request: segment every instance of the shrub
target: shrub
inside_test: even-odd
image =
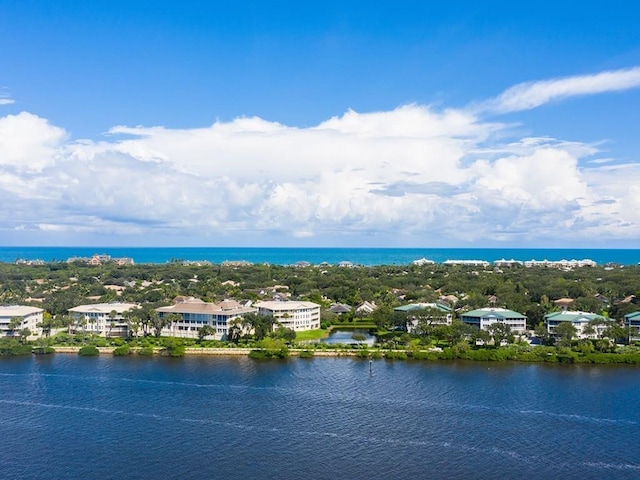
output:
[[[288,357],[288,350],[286,347],[281,349],[276,350],[258,349],[251,350],[249,354],[249,358],[261,360],[266,359],[284,359]]]
[[[113,355],[116,356],[126,356],[131,354],[131,349],[129,345],[128,344],[124,344],[115,348],[113,351]]]
[[[387,351],[384,355],[386,359],[393,360],[406,360],[407,356],[406,352],[402,351]]]
[[[55,353],[55,349],[53,347],[41,346],[40,347],[36,347],[33,349],[33,353],[38,355],[49,354]]]
[[[568,348],[561,348],[556,355],[557,362],[562,363],[576,363],[578,355],[577,353],[572,351]]]
[[[186,348],[184,344],[173,338],[168,338],[165,342],[165,347],[160,354],[170,356],[176,358],[185,356]]]
[[[62,345],[73,344],[74,342],[74,338],[69,334],[65,332],[61,332],[57,334],[51,339],[57,344]]]
[[[373,350],[369,352],[370,354],[370,358],[373,359],[381,359],[383,356],[382,352],[379,350]]]
[[[259,342],[260,349],[250,351],[249,357],[255,359],[283,359],[289,357],[289,351],[283,339],[276,339],[267,337]]]
[[[26,345],[19,343],[16,339],[10,338],[0,339],[0,356],[9,356],[28,355],[32,353],[32,348],[30,345]]]
[[[108,343],[106,339],[101,337],[94,336],[91,340],[91,344],[97,347],[107,347]]]
[[[440,352],[434,351],[413,350],[415,351],[412,351],[412,358],[413,358],[417,360],[437,360]]]
[[[140,348],[137,352],[138,355],[146,356],[150,356],[154,355],[154,349],[152,346],[148,345]]]
[[[314,352],[310,350],[304,350],[299,352],[299,357],[302,358],[310,358],[314,357]]]
[[[176,345],[168,347],[165,349],[169,356],[176,358],[183,357],[184,357],[186,352],[186,347],[183,345]]]
[[[79,355],[84,356],[94,356],[99,355],[99,351],[97,347],[93,345],[88,345],[81,347],[78,353]]]

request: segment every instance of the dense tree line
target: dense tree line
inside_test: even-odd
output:
[[[516,267],[502,269],[436,265],[416,266],[412,265],[347,268],[326,265],[300,268],[274,265],[256,265],[237,267],[218,265],[200,266],[176,263],[116,266],[115,264],[92,266],[79,263],[52,263],[39,266],[0,264],[0,304],[30,304],[42,307],[53,316],[66,314],[69,308],[84,303],[117,301],[138,303],[150,309],[169,304],[178,295],[194,296],[207,301],[220,301],[227,298],[253,301],[269,297],[273,286],[283,286],[280,291],[294,299],[308,299],[327,307],[334,302],[355,305],[366,300],[383,307],[379,316],[386,312],[389,322],[392,307],[411,302],[433,302],[445,295],[452,295],[458,300],[452,305],[458,312],[488,306],[505,307],[528,315],[532,328],[541,321],[544,314],[557,308],[553,301],[565,297],[574,299],[572,309],[605,314],[619,321],[627,313],[640,309],[634,301],[622,301],[631,296],[640,297],[640,268],[636,266],[610,268],[598,267],[584,267],[570,271],[548,268],[532,268]],[[119,295],[115,286],[123,289]]]

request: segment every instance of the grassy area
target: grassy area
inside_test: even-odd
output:
[[[318,329],[314,330],[300,331],[296,332],[296,341],[301,341],[318,340],[324,338],[329,335],[329,330]]]
[[[337,328],[345,330],[348,329],[361,329],[365,330],[376,329],[377,331],[377,327],[374,323],[368,322],[360,322],[362,323],[354,322],[339,322],[335,321],[331,323],[331,328]]]

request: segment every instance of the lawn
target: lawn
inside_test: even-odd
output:
[[[323,338],[329,335],[329,330],[322,329],[313,330],[301,331],[296,332],[296,341],[301,341],[318,340]]]

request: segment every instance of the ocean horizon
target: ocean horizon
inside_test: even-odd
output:
[[[344,262],[365,266],[388,265],[406,265],[423,258],[440,264],[448,260],[477,260],[491,262],[503,259],[520,261],[537,260],[547,260],[552,261],[589,259],[600,265],[611,263],[626,265],[637,265],[640,261],[640,249],[553,248],[413,248],[291,247],[122,247],[84,246],[74,247],[32,246],[26,247],[6,246],[0,248],[0,262],[12,263],[20,259],[29,261],[40,260],[47,262],[61,262],[73,257],[90,257],[97,254],[104,254],[116,258],[125,257],[133,259],[135,263],[161,264],[173,261],[206,261],[217,264],[227,261],[242,261],[261,264],[291,265],[301,261],[316,265],[326,263],[333,265]]]

